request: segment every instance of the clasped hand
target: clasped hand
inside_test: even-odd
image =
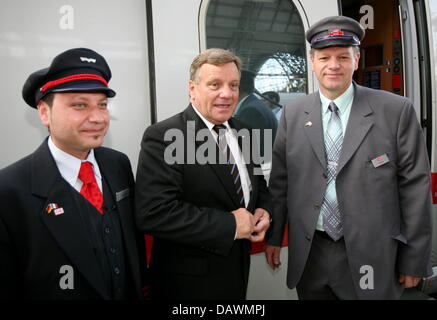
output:
[[[257,208],[254,212],[254,214],[252,214],[244,208],[240,208],[231,212],[235,216],[237,227],[237,232],[236,239],[248,239],[254,242],[259,242],[263,240],[266,232],[270,225],[270,217],[269,213],[265,210],[261,208]]]

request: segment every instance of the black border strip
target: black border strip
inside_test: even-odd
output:
[[[432,121],[433,117],[432,106],[431,67],[430,61],[429,38],[429,31],[427,25],[426,9],[423,1],[414,0],[413,4],[416,24],[416,29],[418,42],[419,58],[420,83],[421,99],[421,110],[426,115],[422,115],[420,120],[422,127],[426,129],[426,143],[428,151],[428,155],[430,160],[432,148]]]
[[[157,123],[157,116],[156,93],[156,74],[155,70],[154,41],[153,16],[152,5],[152,0],[146,0],[146,8],[147,30],[147,40],[148,52],[149,74],[149,81],[150,103],[150,110],[151,124]]]

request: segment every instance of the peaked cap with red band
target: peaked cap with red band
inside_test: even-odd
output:
[[[109,97],[113,97],[117,93],[108,87],[108,83],[111,77],[111,72],[109,67],[103,56],[90,49],[84,48],[75,48],[63,52],[54,58],[50,66],[32,73],[28,78],[23,86],[22,95],[26,103],[35,109],[39,102],[43,97],[52,92],[103,92]]]
[[[360,23],[353,19],[345,16],[332,16],[323,19],[311,26],[306,33],[306,39],[311,44],[311,48],[318,49],[335,46],[359,46],[365,34],[365,30],[360,24]]]

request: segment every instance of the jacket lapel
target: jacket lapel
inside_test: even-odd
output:
[[[373,125],[373,120],[371,116],[373,112],[364,94],[363,88],[355,84],[354,83],[355,90],[355,94],[343,142],[342,149],[337,169],[337,174],[339,174],[342,169],[351,158],[364,139],[367,133]]]
[[[104,280],[87,234],[87,231],[79,213],[80,208],[74,199],[74,192],[76,192],[61,176],[45,140],[33,155],[32,160],[31,176],[32,192],[33,194],[46,199],[45,204],[40,213],[41,219],[61,248],[80,272],[103,298],[109,299],[105,292]],[[52,203],[62,208],[61,213],[56,215],[54,211],[48,212],[47,206]]]
[[[223,164],[214,164],[208,163],[208,164],[217,176],[223,185],[226,191],[237,207],[240,206],[237,194],[235,190],[235,185],[234,185],[227,165]],[[202,129],[205,129],[209,131],[207,127],[203,121],[196,113],[193,109],[194,107],[190,105],[184,112],[187,121],[195,121],[195,133],[191,136],[195,137],[197,136],[197,132]],[[202,144],[207,142],[199,141],[198,142],[196,138],[196,145],[198,149]],[[209,132],[210,136],[209,137],[210,141],[215,141],[213,135]],[[215,149],[216,153],[221,152],[216,144]],[[188,130],[192,130],[189,126]],[[187,133],[187,135],[193,133]]]
[[[311,99],[309,105],[304,107],[304,123],[300,124],[304,126],[304,131],[306,135],[310,142],[311,146],[319,161],[322,166],[326,172],[326,160],[324,142],[323,129],[321,112],[319,92],[315,92],[308,97]]]

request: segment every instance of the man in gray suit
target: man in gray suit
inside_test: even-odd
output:
[[[307,31],[306,36],[311,45],[312,68],[318,79],[320,90],[307,96],[294,100],[284,109],[274,147],[270,184],[275,206],[272,225],[266,248],[267,261],[274,270],[280,265],[279,253],[285,227],[288,221],[289,248],[287,284],[290,289],[296,287],[300,299],[399,299],[404,288],[416,286],[421,278],[430,275],[431,233],[429,163],[421,129],[410,101],[394,94],[362,87],[352,81],[353,72],[357,69],[360,55],[359,46],[365,32],[358,22],[346,17],[336,16],[322,19]]]

